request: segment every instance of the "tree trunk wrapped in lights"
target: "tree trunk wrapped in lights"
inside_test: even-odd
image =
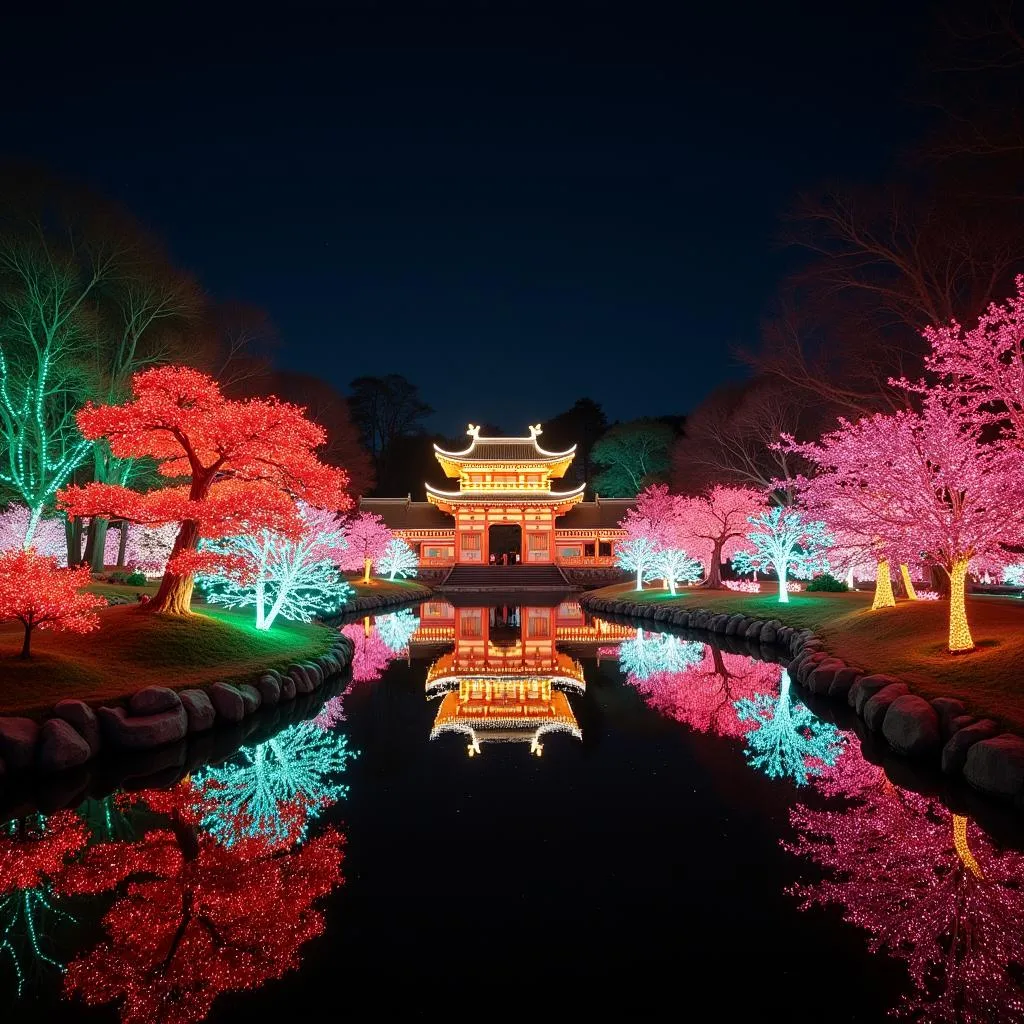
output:
[[[876,580],[875,593],[872,605],[872,610],[895,606],[895,599],[892,586],[889,560],[883,559],[878,562],[876,568]]]
[[[973,650],[975,646],[967,620],[965,599],[966,579],[969,561],[966,557],[954,562],[950,574],[950,604],[948,645],[951,652],[958,653]]]
[[[817,467],[816,477],[797,483],[803,499],[852,530],[870,531],[879,538],[885,555],[899,553],[901,564],[911,552],[923,552],[928,560],[944,569],[950,581],[949,651],[954,654],[974,649],[964,603],[967,567],[972,559],[988,565],[1006,564],[1008,547],[1024,543],[1024,524],[1019,513],[1024,500],[1024,466],[1018,452],[1002,438],[989,439],[985,417],[975,412],[956,394],[934,386],[925,393],[922,413],[901,412],[864,418],[856,423],[840,421],[840,427],[813,444],[785,443]]]
[[[901,562],[900,567],[900,571],[907,598],[910,600],[917,600],[917,595],[907,565]]]

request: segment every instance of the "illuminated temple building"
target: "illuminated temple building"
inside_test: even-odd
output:
[[[556,488],[574,460],[575,446],[563,452],[546,451],[538,442],[541,426],[531,426],[529,436],[514,438],[480,437],[480,427],[469,425],[470,446],[453,453],[434,445],[434,453],[447,478],[458,482],[457,489],[449,490],[426,485],[426,500],[398,499],[362,499],[360,509],[382,515],[387,525],[415,549],[425,569],[489,567],[507,553],[509,562],[519,565],[576,568],[608,568],[614,565],[614,546],[625,534],[617,525],[633,501],[624,499],[584,501],[585,484],[561,490]]]
[[[559,640],[580,645],[612,642],[630,629],[596,621],[588,623],[579,605],[573,601],[550,607],[497,608],[455,607],[443,601],[430,601],[420,607],[420,626],[410,640],[410,648],[454,641],[454,648],[434,659],[426,675],[426,698],[439,700],[430,739],[450,733],[464,735],[470,757],[482,752],[482,745],[490,743],[527,743],[532,754],[541,756],[544,736],[558,732],[580,739],[582,735],[568,696],[586,691],[582,663],[558,647]]]

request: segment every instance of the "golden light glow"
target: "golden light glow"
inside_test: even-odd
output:
[[[967,829],[968,819],[963,816],[953,814],[953,832],[955,849],[962,863],[976,878],[983,879],[983,875],[979,865],[969,848],[967,838]]]
[[[973,650],[975,646],[967,620],[965,600],[965,587],[969,559],[963,558],[954,563],[950,575],[949,652],[954,653],[961,653]]]
[[[888,560],[882,560],[877,563],[875,596],[872,605],[872,610],[895,606],[895,599],[892,587],[890,568]]]
[[[908,599],[913,600],[917,600],[917,596],[907,565],[901,563],[900,570],[902,579]]]

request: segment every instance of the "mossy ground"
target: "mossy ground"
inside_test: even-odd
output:
[[[590,592],[597,596],[745,614],[764,619],[777,618],[788,625],[811,628],[821,637],[828,651],[856,666],[897,676],[923,696],[959,696],[973,712],[995,717],[1016,730],[1024,729],[1024,599],[973,594],[967,598],[967,614],[977,649],[967,654],[951,655],[947,652],[948,601],[897,601],[896,607],[871,612],[872,593],[792,593],[788,604],[778,604],[777,592],[753,595],[689,588],[673,598],[664,591],[653,589],[636,592],[626,583]]]
[[[329,648],[333,632],[318,624],[282,622],[264,633],[253,626],[251,609],[237,612],[200,606],[188,617],[154,615],[134,604],[100,610],[100,629],[84,635],[37,630],[33,634],[31,659],[19,659],[23,631],[19,622],[0,624],[0,713],[32,713],[47,709],[63,698],[74,697],[95,704],[119,699],[147,685],[165,685],[176,689],[222,681],[246,681],[268,667],[281,667],[322,654]]]

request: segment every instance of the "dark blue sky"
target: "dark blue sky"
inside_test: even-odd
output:
[[[432,426],[450,433],[481,419],[517,431],[589,394],[614,418],[686,412],[713,386],[742,372],[728,356],[731,345],[750,344],[788,258],[776,243],[780,215],[798,191],[832,178],[871,179],[915,132],[918,115],[906,100],[926,34],[922,1],[747,5],[663,3],[342,3],[273,5],[272,15],[141,4],[102,12],[77,6],[61,19],[49,5],[9,26],[0,55],[5,150],[81,179],[123,202],[166,240],[176,260],[194,272],[212,294],[266,307],[280,331],[282,365],[324,375],[343,388],[355,375],[403,372],[438,411]]]

